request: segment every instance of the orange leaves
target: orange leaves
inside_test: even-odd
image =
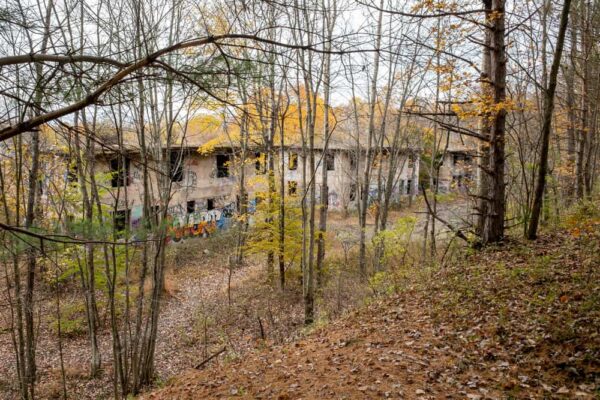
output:
[[[508,112],[520,110],[522,108],[513,99],[509,98],[502,102],[495,102],[492,96],[485,94],[481,95],[476,95],[471,98],[469,103],[465,104],[452,104],[452,111],[462,120],[479,117],[486,117],[491,121],[502,111]]]
[[[423,0],[417,3],[411,8],[412,12],[439,11],[445,10],[446,11],[455,11],[457,7],[456,2],[449,1],[443,0]]]

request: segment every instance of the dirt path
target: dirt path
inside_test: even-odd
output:
[[[175,288],[175,292],[164,306],[164,310],[160,317],[157,339],[156,364],[159,375],[164,379],[179,373],[192,365],[198,364],[207,354],[203,354],[205,347],[203,332],[205,319],[210,317],[211,311],[217,304],[225,301],[229,276],[229,272],[227,268],[211,266],[215,261],[208,257],[205,262],[191,266],[187,266],[170,275]],[[256,275],[259,269],[258,265],[250,265],[237,270],[232,274],[231,281],[232,286],[242,285],[248,279]]]

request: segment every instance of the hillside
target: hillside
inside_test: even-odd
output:
[[[368,305],[338,320],[315,329],[293,343],[277,346],[265,342],[264,347],[238,359],[221,356],[170,381],[165,387],[141,397],[146,399],[253,398],[471,398],[598,398],[600,390],[600,223],[593,221],[566,230],[544,235],[533,243],[515,239],[509,240],[505,245],[462,257],[434,270],[425,269],[408,274],[386,289],[393,294],[376,298]]]

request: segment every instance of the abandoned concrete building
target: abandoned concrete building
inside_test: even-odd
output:
[[[471,138],[464,137],[456,133],[451,132],[440,141],[438,146],[441,159],[440,161],[438,190],[442,193],[453,192],[467,193],[472,191],[477,182],[477,175],[478,171],[477,164],[477,143]],[[432,182],[435,183],[435,178],[431,172],[431,166],[422,162],[421,169],[430,177],[432,177]]]
[[[187,236],[209,235],[214,230],[228,225],[232,217],[239,208],[239,178],[241,170],[235,155],[239,153],[239,147],[222,145],[213,148],[209,154],[197,151],[212,135],[191,132],[178,146],[170,150],[170,166],[171,196],[167,212],[170,228],[170,238],[176,241]],[[356,206],[358,188],[357,161],[361,175],[365,160],[365,152],[352,147],[336,136],[331,138],[325,157],[322,148],[316,148],[315,157],[319,165],[314,178],[318,194],[322,179],[322,167],[328,170],[329,206],[331,210],[350,210]],[[134,228],[139,225],[143,217],[142,197],[143,193],[142,166],[139,152],[133,145],[127,152],[126,158],[104,153],[97,158],[100,170],[112,173],[106,201],[109,205],[118,196],[118,210],[114,218],[119,229],[124,229],[126,224]],[[286,196],[296,196],[302,192],[302,178],[303,160],[301,146],[291,144],[284,149],[283,171],[279,156],[281,149],[276,147],[275,172],[278,183],[283,172],[284,178]],[[403,196],[416,193],[418,189],[419,164],[417,152],[407,149],[398,156],[398,166],[393,185],[393,200],[398,201]],[[256,203],[256,194],[261,191],[259,175],[264,175],[264,159],[259,152],[252,152],[252,160],[243,166],[249,197],[249,208],[251,212]],[[375,198],[378,189],[377,180],[372,179],[368,197]],[[151,190],[156,190],[157,178],[151,178],[150,183]],[[384,161],[382,176],[387,176],[387,166]]]

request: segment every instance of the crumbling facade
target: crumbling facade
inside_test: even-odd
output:
[[[183,146],[169,152],[170,165],[168,173],[171,184],[171,196],[167,213],[170,239],[175,241],[191,236],[205,236],[220,228],[228,226],[233,216],[240,208],[239,183],[240,171],[244,168],[250,213],[255,208],[257,193],[266,190],[255,177],[266,174],[259,153],[252,153],[253,162],[246,162],[242,167],[236,158],[237,152],[235,148],[219,147],[208,153],[200,153],[196,144]],[[129,151],[125,158],[106,154],[99,157],[98,168],[112,176],[106,188],[109,195],[105,197],[107,205],[117,197],[119,203],[114,218],[119,230],[124,228],[127,223],[133,230],[141,225],[143,217],[143,178],[141,157],[138,151]],[[365,159],[365,152],[359,152],[340,146],[333,146],[324,156],[323,149],[314,150],[319,166],[313,178],[307,168],[307,180],[314,179],[319,194],[322,181],[322,168],[328,168],[328,209],[335,211],[342,210],[347,211],[356,207],[359,184],[358,176],[362,175]],[[302,173],[305,161],[300,148],[291,146],[284,150],[284,168],[282,172],[280,160],[276,159],[275,165],[276,183],[284,175],[286,196],[296,196],[302,193]],[[406,152],[400,154],[398,168],[393,181],[392,201],[399,201],[402,196],[416,193],[418,185],[419,166],[414,153]],[[370,203],[376,199],[378,187],[377,180],[373,177],[368,195]],[[154,167],[150,181],[150,190],[156,190],[157,183],[156,174],[162,173],[158,167]],[[153,212],[160,213],[157,199],[152,207]],[[384,161],[382,176],[387,177],[387,166]],[[277,159],[281,149],[276,149]],[[384,179],[382,189],[388,184]]]

